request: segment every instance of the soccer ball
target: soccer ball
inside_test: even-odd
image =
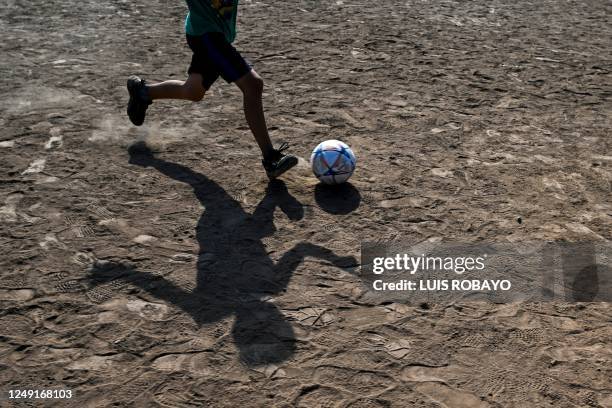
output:
[[[356,160],[354,153],[345,143],[337,140],[328,140],[319,144],[313,151],[310,158],[310,162],[314,175],[322,182],[326,184],[339,184],[348,180],[355,170]]]

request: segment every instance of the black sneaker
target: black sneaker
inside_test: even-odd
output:
[[[146,85],[144,80],[136,76],[131,76],[127,82],[127,87],[130,97],[127,109],[127,113],[129,118],[134,125],[139,126],[143,124],[148,106],[152,103],[147,90]]]
[[[261,161],[266,171],[267,175],[270,179],[274,179],[287,171],[293,167],[298,164],[298,160],[295,156],[282,154],[282,152],[288,148],[288,143],[283,143],[278,149],[274,149],[273,154],[269,157]]]

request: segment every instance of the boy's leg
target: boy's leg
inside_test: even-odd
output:
[[[201,101],[206,91],[203,85],[203,79],[201,74],[193,72],[189,74],[187,81],[170,80],[155,84],[146,85],[149,96],[151,100],[164,99],[179,99],[197,102]]]
[[[204,96],[206,89],[204,88],[202,74],[191,72],[186,81],[171,80],[149,85],[141,78],[133,76],[128,79],[127,87],[130,95],[127,112],[130,119],[134,125],[140,126],[144,121],[147,109],[154,99],[175,99],[190,100],[196,102],[200,101]]]
[[[269,157],[273,154],[274,149],[269,136],[263,108],[262,98],[263,88],[263,80],[252,68],[252,70],[234,82],[240,88],[243,93],[243,101],[245,117],[250,129],[254,136],[259,146],[264,158]]]
[[[274,149],[268,133],[262,102],[263,86],[263,79],[252,69],[234,82],[240,88],[243,93],[243,100],[245,117],[250,129],[254,136],[262,153],[263,157],[262,162],[269,178],[274,179],[297,164],[297,157],[282,154],[282,151],[288,146],[285,144],[278,149]]]

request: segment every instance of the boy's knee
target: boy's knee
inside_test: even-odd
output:
[[[190,91],[189,99],[194,102],[200,102],[203,98],[205,94],[205,91],[202,89],[194,89]]]
[[[249,78],[243,90],[246,95],[256,96],[260,96],[263,92],[264,86],[264,81],[259,75],[255,74]]]
[[[187,99],[194,102],[198,102],[202,100],[205,94],[205,89],[202,88],[204,87],[199,87],[191,85],[186,84],[184,88],[185,95]]]
[[[193,95],[192,101],[195,102],[200,102],[204,97],[205,93],[204,91],[200,91]]]
[[[259,94],[263,93],[264,86],[264,82],[262,78],[259,76],[255,76],[253,82],[254,80],[254,85],[255,92],[257,92]]]

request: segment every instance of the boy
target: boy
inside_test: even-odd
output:
[[[278,149],[274,149],[269,136],[262,105],[263,80],[252,68],[231,44],[235,37],[238,0],[186,0],[189,10],[185,23],[187,42],[193,53],[192,60],[188,70],[188,77],[187,81],[170,80],[155,84],[146,84],[143,79],[133,76],[128,79],[127,86],[130,97],[127,110],[128,116],[134,125],[140,126],[144,121],[147,108],[155,99],[182,99],[197,102],[201,100],[206,92],[219,76],[229,83],[233,82],[243,91],[244,109],[247,122],[261,150],[263,157],[262,163],[270,180],[276,178],[297,164],[297,157],[281,153],[287,148],[286,142]]]

